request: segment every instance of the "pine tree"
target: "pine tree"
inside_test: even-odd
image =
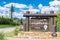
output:
[[[23,25],[23,19],[21,17],[20,23],[21,21],[21,25]]]
[[[12,20],[13,18],[13,13],[14,9],[13,8],[13,4],[11,4],[11,6],[10,13],[11,11],[10,16]]]

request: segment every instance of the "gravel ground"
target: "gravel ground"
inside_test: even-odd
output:
[[[8,40],[58,40],[56,38],[52,39],[53,38],[49,39],[51,38],[47,39],[40,38],[42,39],[34,38],[15,38],[7,37]]]
[[[6,33],[13,32],[11,31],[15,30],[16,27],[11,27],[13,28],[4,28],[0,29],[0,32]]]

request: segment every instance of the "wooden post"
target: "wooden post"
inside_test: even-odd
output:
[[[56,25],[54,18],[55,17],[51,17],[50,20],[50,31],[54,33],[55,33],[55,29]]]
[[[53,32],[52,35],[54,37],[58,36],[57,35],[55,31],[56,29],[55,30],[56,25],[55,22],[54,17],[51,17],[50,20],[50,31]]]
[[[29,31],[29,17],[26,17],[26,31]]]
[[[54,18],[50,17],[50,30],[52,33],[53,29],[52,27],[53,27],[52,23],[53,25],[53,19]]]
[[[24,25],[24,29],[22,30],[26,31],[29,31],[29,17],[26,17],[26,21]]]

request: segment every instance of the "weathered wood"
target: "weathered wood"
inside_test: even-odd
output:
[[[53,24],[54,26],[53,21],[53,17],[50,17],[50,31],[53,32]]]
[[[43,17],[45,18],[31,18],[31,23],[29,24],[31,24],[30,28],[32,29],[30,30],[37,30],[44,31],[44,25],[47,25],[48,27],[47,27],[46,31],[50,30],[48,28],[49,26],[48,22],[48,20],[49,22],[48,17]]]
[[[22,16],[27,17],[56,17],[58,15],[54,14],[25,14]]]
[[[31,17],[31,20],[30,21],[32,21],[32,22],[35,21],[36,22],[37,21],[41,22],[41,19],[45,20],[44,19],[47,19],[50,22],[48,23],[49,31],[53,32],[53,33],[56,33],[56,23],[54,19],[54,17],[57,17],[57,15],[56,14],[54,14],[54,11],[51,11],[50,14],[30,14],[30,12],[28,11],[26,12],[26,14],[23,15],[24,17],[26,17],[26,23],[24,28],[25,31],[29,31],[29,29],[30,27],[29,26],[31,26],[33,28],[33,26],[29,25],[29,17]],[[36,26],[34,25],[35,28],[37,28],[38,27],[38,30],[41,25],[40,24],[38,25],[36,24]],[[37,20],[37,19],[39,19]],[[34,19],[34,20],[33,19]],[[33,21],[32,20],[33,20]],[[40,20],[40,21],[39,20]],[[44,22],[44,21],[43,22]]]
[[[26,26],[25,30],[28,31],[29,31],[29,17],[26,17]]]
[[[56,21],[54,20],[54,17],[57,17],[57,15],[56,14],[54,14],[54,11],[51,11],[50,14],[30,14],[30,12],[29,11],[26,12],[26,14],[23,15],[24,17],[26,17],[26,22],[24,26],[24,31],[29,31],[30,27],[31,26],[31,28],[34,30],[35,29],[36,31],[37,29],[40,30],[41,29],[41,30],[45,30],[43,29],[44,25],[40,23],[39,22],[42,22],[42,23],[47,22],[48,24],[47,25],[48,25],[49,29],[50,32],[54,32],[52,33],[52,36],[56,36],[57,34],[56,34]],[[32,24],[32,26],[31,25],[29,25],[29,22],[31,21]],[[30,19],[29,17],[31,17],[31,20],[29,20]],[[46,19],[46,21],[43,20]],[[38,24],[37,21],[38,21]],[[34,25],[34,24],[36,24]],[[35,22],[35,23],[34,22]],[[34,24],[33,24],[34,23]]]

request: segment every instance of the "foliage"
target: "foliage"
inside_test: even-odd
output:
[[[1,33],[0,34],[0,40],[8,40],[5,38],[5,34]]]
[[[0,28],[4,28],[15,27],[14,25],[0,25]]]
[[[16,20],[12,20],[14,21],[10,23],[13,25],[20,25],[20,22]]]
[[[14,21],[13,20],[6,18],[0,18],[0,24],[11,24],[9,23]]]
[[[21,25],[23,25],[23,19],[21,17],[20,23],[21,21]]]
[[[60,32],[60,11],[58,11],[56,19],[57,23],[57,31]]]
[[[19,27],[15,27],[17,28],[13,31],[8,33],[5,33],[6,38],[7,37],[12,36],[17,36],[19,32],[23,30],[23,29]]]
[[[6,33],[5,34],[6,37],[15,36],[13,30],[12,32]]]
[[[14,34],[17,35],[18,35],[19,32],[23,30],[21,27],[20,25],[20,27],[16,27],[15,31],[14,29]]]
[[[0,26],[1,24],[4,25],[2,24],[6,25],[4,24],[8,25],[6,24],[13,25],[20,25],[20,21],[19,23],[18,21],[7,18],[0,18]]]

